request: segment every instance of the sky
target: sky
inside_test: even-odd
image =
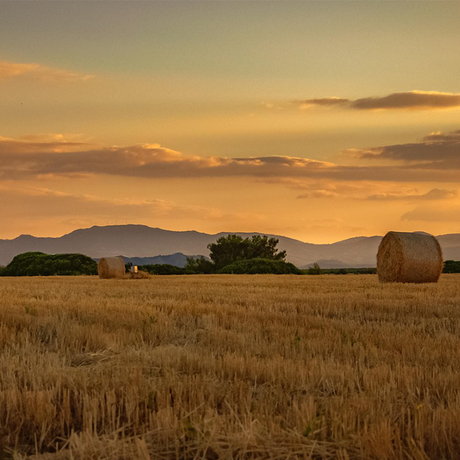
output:
[[[268,0],[148,1],[0,0],[0,200],[2,204],[0,240],[24,235],[59,236],[81,227],[133,223],[173,230],[195,230],[208,233],[248,231],[283,235],[313,243],[328,243],[356,236],[384,235],[387,231],[425,231],[435,234],[460,233],[460,1],[348,1]]]

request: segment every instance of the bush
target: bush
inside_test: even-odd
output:
[[[371,267],[359,268],[319,268],[319,272],[314,267],[310,267],[310,268],[302,270],[302,273],[308,275],[326,274],[329,275],[338,275],[357,274],[355,275],[364,274],[376,274],[376,268]]]
[[[183,268],[168,264],[148,264],[146,265],[138,266],[138,270],[147,272],[153,275],[179,275],[186,274],[186,270]]]
[[[310,275],[319,275],[322,273],[319,264],[315,262],[311,267],[307,269],[306,273]]]
[[[444,273],[460,273],[460,261],[448,260],[446,260],[444,264],[443,274]]]
[[[256,258],[255,259],[243,260],[234,262],[220,269],[218,273],[223,274],[301,274],[300,270],[292,264],[281,260],[275,260]]]
[[[13,259],[1,273],[2,276],[46,276],[61,275],[65,276],[72,275],[97,275],[97,263],[89,257],[81,254],[60,254],[50,255],[39,252],[28,252],[15,256]]]

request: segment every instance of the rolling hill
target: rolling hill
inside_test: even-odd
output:
[[[220,237],[233,233],[246,237],[259,233],[224,232],[216,234],[208,234],[195,231],[172,231],[140,225],[114,225],[76,230],[60,237],[52,238],[36,237],[29,235],[22,235],[12,240],[0,240],[0,265],[7,265],[15,255],[30,251],[39,251],[50,254],[61,253],[81,253],[94,258],[122,255],[128,258],[139,258],[172,255],[179,253],[186,255],[209,255],[207,245]],[[289,261],[301,268],[319,260],[325,266],[338,265],[342,267],[364,267],[375,266],[376,254],[382,236],[356,237],[330,244],[313,244],[278,235],[268,235],[279,239],[279,248],[287,251]],[[460,234],[438,235],[444,254],[444,259],[460,260]],[[177,256],[177,260],[183,261],[183,257]],[[175,259],[168,256],[169,263]]]

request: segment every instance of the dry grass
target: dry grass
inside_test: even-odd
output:
[[[151,276],[148,272],[140,270],[138,272],[134,273],[126,273],[123,277],[123,278],[128,279],[150,279],[151,277]]]
[[[53,460],[114,459],[306,459],[458,459],[460,442],[460,275],[443,275],[438,285],[379,284],[376,276],[207,276],[154,277],[144,280],[100,280],[96,277],[54,278],[0,278],[0,458]]]

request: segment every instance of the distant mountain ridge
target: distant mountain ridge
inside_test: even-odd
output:
[[[29,235],[22,235],[12,240],[0,240],[0,265],[7,265],[15,255],[30,251],[39,251],[50,254],[63,253],[80,253],[95,258],[122,255],[127,258],[153,258],[162,255],[175,255],[180,253],[184,256],[191,255],[209,255],[208,244],[215,242],[217,238],[230,234],[235,234],[245,237],[265,234],[256,232],[223,232],[216,234],[208,234],[195,231],[172,231],[140,225],[131,225],[96,226],[85,229],[79,229],[60,237],[52,238],[36,237]],[[322,265],[340,264],[340,267],[376,267],[376,253],[382,236],[356,237],[330,244],[312,244],[283,236],[269,234],[268,236],[279,239],[279,249],[287,251],[287,260],[300,268],[321,260]],[[437,237],[443,249],[444,259],[460,260],[460,234],[448,234]]]
[[[121,256],[124,260],[126,265],[130,263],[134,265],[140,266],[145,265],[166,264],[184,268],[187,262],[187,257],[192,257],[196,258],[201,256],[193,255],[186,255],[182,253],[176,253],[169,255],[161,255],[150,257],[131,257]],[[94,259],[97,261],[100,259],[96,258]]]

